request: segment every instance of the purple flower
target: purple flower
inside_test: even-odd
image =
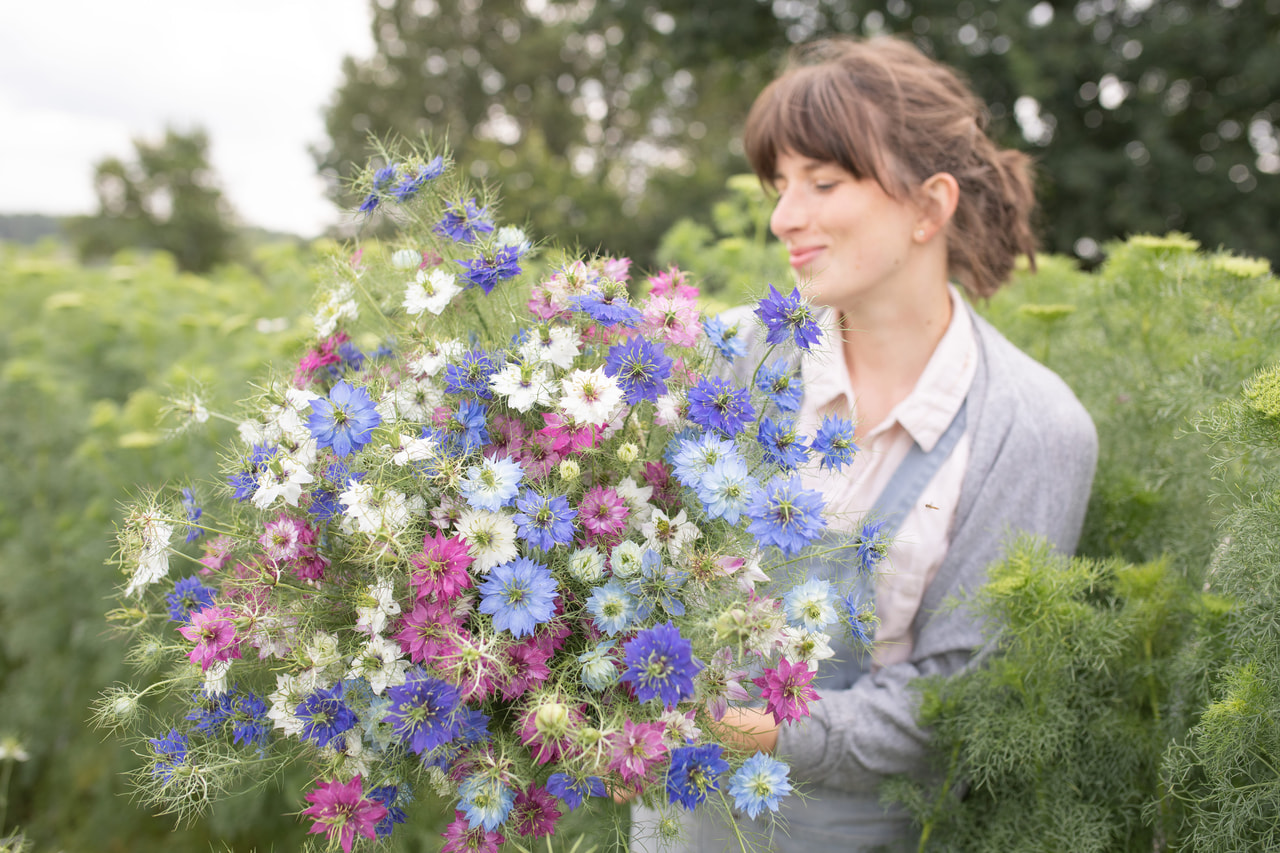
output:
[[[784,296],[770,283],[770,294],[759,303],[756,313],[767,329],[766,342],[772,345],[779,344],[791,336],[799,348],[807,350],[821,338],[821,330],[814,317],[812,306],[802,298],[797,287],[789,296]]]
[[[884,529],[886,522],[883,520],[865,521],[858,534],[856,544],[856,556],[859,568],[864,574],[869,575],[873,572],[878,564],[886,555],[890,546],[890,537]]]
[[[356,715],[343,701],[343,683],[339,682],[328,689],[320,689],[310,694],[295,710],[295,715],[303,721],[302,737],[313,741],[320,746],[330,746],[335,739],[356,725],[357,719]]]
[[[381,416],[377,413],[374,402],[364,388],[355,388],[342,380],[332,388],[328,397],[315,400],[311,403],[312,411],[308,421],[308,428],[320,447],[330,447],[338,457],[345,457],[369,443],[374,429],[381,423]]]
[[[405,174],[397,185],[390,190],[392,196],[402,203],[412,198],[426,182],[434,179],[442,174],[444,169],[443,157],[437,156],[428,163],[419,165]]]
[[[602,797],[606,796],[606,789],[603,782],[599,777],[589,776],[582,778],[576,778],[565,773],[554,773],[548,778],[546,786],[548,791],[566,804],[571,811],[578,808],[587,796]]]
[[[394,805],[398,794],[397,786],[382,786],[369,792],[368,796],[369,800],[383,805],[387,810],[386,815],[375,825],[375,833],[378,839],[388,837],[392,832],[395,825],[406,822],[407,818],[402,808]]]
[[[182,506],[189,524],[187,530],[185,542],[190,543],[202,536],[203,530],[194,524],[202,515],[202,508],[197,505],[194,493],[190,488],[182,488]]]
[[[228,481],[233,489],[233,498],[243,501],[252,498],[259,487],[258,480],[260,474],[270,460],[277,452],[277,448],[272,445],[258,445],[254,444],[247,455],[242,461],[240,470],[229,476]]]
[[[229,712],[226,722],[230,727],[234,743],[262,746],[266,744],[273,723],[267,717],[268,707],[264,700],[253,693],[234,690],[227,694],[232,697],[229,706]]]
[[[449,204],[443,218],[435,227],[435,233],[459,243],[473,243],[479,233],[490,233],[495,229],[492,223],[487,217],[487,209],[477,207],[474,197],[462,205]]]
[[[536,626],[547,621],[553,616],[559,595],[556,582],[545,565],[520,557],[513,561],[496,566],[478,587],[482,596],[479,611],[492,615],[495,630],[509,630],[517,637],[532,634]]]
[[[851,420],[833,415],[825,415],[812,443],[812,449],[821,455],[820,468],[839,470],[851,462],[858,448],[854,442],[855,428]]]
[[[717,744],[706,744],[699,746],[679,747],[672,750],[666,778],[666,786],[670,804],[679,803],[687,809],[693,810],[706,799],[708,792],[718,790],[718,776],[729,769],[729,765],[721,756],[722,747]]]
[[[744,388],[737,388],[730,381],[717,377],[710,377],[702,380],[688,391],[688,420],[700,426],[715,430],[725,436],[731,438],[741,432],[747,423],[755,419],[756,413],[749,399],[749,392]]]
[[[633,684],[637,699],[642,702],[657,698],[666,706],[673,706],[682,699],[692,697],[695,691],[692,679],[704,666],[692,656],[692,645],[669,621],[640,632],[624,645],[626,670],[619,680]]]
[[[593,319],[608,326],[621,326],[634,329],[644,318],[644,314],[627,302],[625,287],[619,285],[620,293],[611,293],[595,292],[577,297],[574,301],[574,307],[585,313]]]
[[[391,704],[383,719],[393,724],[393,730],[413,752],[419,755],[452,741],[459,733],[460,727],[455,713],[462,700],[457,688],[446,682],[430,676],[421,667],[407,673],[405,684],[387,689],[387,695]]]
[[[667,391],[665,380],[669,377],[673,363],[664,353],[661,346],[650,342],[638,335],[610,348],[603,371],[608,375],[616,378],[628,404],[634,405],[643,400],[655,400]]]
[[[187,736],[181,733],[176,729],[172,729],[164,738],[149,740],[155,754],[155,761],[152,767],[152,775],[166,782],[172,781],[174,769],[179,765],[185,762],[189,745]]]
[[[578,514],[563,496],[544,496],[527,487],[524,492],[516,501],[518,512],[511,517],[516,524],[519,536],[535,548],[548,551],[556,545],[570,544],[574,538],[574,520]]]
[[[840,607],[843,612],[845,623],[850,630],[852,638],[856,644],[869,649],[874,641],[874,635],[877,622],[874,612],[874,604],[868,599],[863,597],[858,591],[854,590],[840,599]]]
[[[491,254],[487,253],[469,261],[457,261],[466,271],[462,277],[472,285],[480,287],[486,295],[490,294],[498,282],[514,278],[522,271],[518,263],[520,256],[519,247],[508,246],[500,248]]]
[[[745,510],[751,521],[748,530],[761,544],[778,546],[787,556],[794,556],[802,550],[826,528],[821,497],[817,492],[804,489],[798,476],[787,478],[780,476],[770,481],[752,500]]]
[[[776,425],[772,419],[765,417],[759,422],[758,441],[765,453],[765,459],[787,470],[794,471],[808,460],[810,451],[803,438],[797,433],[794,422],[785,422]]]
[[[798,412],[801,403],[803,387],[798,371],[791,368],[785,359],[780,359],[760,368],[755,380],[755,387],[766,395],[781,412]]]
[[[173,592],[166,597],[166,601],[169,606],[169,620],[186,625],[192,611],[198,611],[212,605],[217,591],[204,585],[194,576],[176,582]]]
[[[445,369],[445,392],[456,394],[469,393],[486,400],[493,398],[489,386],[490,376],[501,368],[495,361],[494,357],[482,350],[471,350],[464,354],[459,364],[448,364]]]

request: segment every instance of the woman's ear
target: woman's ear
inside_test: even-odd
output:
[[[913,233],[917,242],[924,243],[930,240],[950,222],[958,203],[959,193],[958,181],[951,173],[939,172],[929,177],[920,185],[917,195],[918,216]]]

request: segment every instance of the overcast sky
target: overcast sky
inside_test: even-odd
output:
[[[133,137],[160,138],[167,123],[184,130],[199,124],[210,133],[212,162],[228,200],[245,223],[312,236],[337,219],[337,212],[325,198],[306,146],[324,141],[321,111],[339,82],[343,55],[368,57],[372,51],[367,0],[0,0],[0,213],[90,213],[96,208],[92,187],[93,164],[107,155],[130,157]]]

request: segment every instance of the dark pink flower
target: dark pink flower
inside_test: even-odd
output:
[[[809,715],[808,702],[818,700],[818,695],[810,685],[815,674],[804,661],[793,664],[783,658],[776,669],[764,669],[764,675],[752,680],[761,690],[761,696],[766,702],[766,709],[772,713],[777,723],[799,720]]]
[[[441,853],[496,853],[505,841],[505,837],[496,831],[487,831],[481,826],[472,830],[464,812],[455,811],[455,820],[448,825],[443,834],[445,841]]]
[[[422,663],[434,660],[453,648],[461,628],[448,604],[442,601],[418,600],[411,612],[403,617],[400,630],[393,636],[413,663]]]
[[[418,599],[433,598],[443,600],[453,599],[464,589],[472,584],[467,570],[474,561],[468,550],[466,542],[458,537],[446,537],[441,532],[431,536],[424,536],[423,551],[408,557],[415,568],[412,578]]]
[[[613,544],[625,531],[630,510],[624,499],[612,488],[596,485],[587,490],[578,507],[579,517],[586,531],[588,543],[594,544],[598,539]]]
[[[190,614],[190,623],[178,628],[179,633],[185,638],[197,644],[188,655],[191,661],[201,664],[203,670],[207,670],[213,663],[241,657],[233,619],[234,611],[227,607],[209,606]]]
[[[314,380],[317,373],[331,365],[340,362],[342,358],[339,352],[339,347],[351,339],[345,332],[339,332],[323,341],[318,349],[310,351],[301,359],[294,378],[294,386],[304,388]]]
[[[554,833],[556,823],[562,814],[557,805],[556,799],[543,787],[533,783],[528,788],[517,793],[512,809],[508,817],[508,823],[514,826],[520,837],[547,837]]]
[[[489,427],[490,442],[484,449],[484,456],[491,458],[501,458],[505,456],[517,457],[522,449],[527,433],[523,423],[517,418],[504,414],[500,414],[493,417]]]
[[[534,637],[530,636],[515,644],[508,647],[505,651],[509,675],[502,680],[500,689],[504,699],[511,700],[523,695],[529,688],[543,683],[551,674],[547,665],[552,653],[542,648]]]
[[[643,780],[647,777],[651,765],[661,758],[667,752],[663,740],[665,726],[661,723],[633,723],[627,719],[622,732],[614,733],[610,743],[612,755],[609,768],[619,773],[624,782]]]
[[[699,289],[694,286],[687,284],[687,273],[672,265],[666,271],[652,275],[646,280],[650,286],[650,296],[674,296],[682,299],[693,300],[699,296]]]
[[[346,784],[334,780],[322,783],[305,797],[312,805],[302,813],[316,819],[308,833],[315,834],[326,832],[330,841],[336,837],[345,853],[350,853],[357,832],[371,840],[376,838],[375,826],[387,815],[387,807],[382,803],[363,796],[361,776],[355,776]]]

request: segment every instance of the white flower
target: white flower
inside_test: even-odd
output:
[[[355,320],[358,316],[358,306],[352,297],[352,293],[349,286],[345,286],[328,295],[318,308],[314,317],[314,323],[317,335],[321,337],[327,337],[333,334],[341,320]]]
[[[658,397],[655,403],[654,419],[656,424],[668,427],[674,430],[686,425],[685,419],[680,413],[686,401],[683,392],[673,391]]]
[[[834,653],[829,643],[830,637],[826,633],[815,631],[807,631],[801,628],[788,627],[783,629],[781,654],[791,663],[807,662],[811,663],[831,658]]]
[[[567,458],[560,462],[558,468],[559,478],[566,483],[571,483],[579,479],[581,475],[581,468],[579,464],[575,459]]]
[[[357,617],[356,630],[373,635],[381,634],[386,627],[388,618],[400,615],[401,609],[394,597],[394,589],[391,580],[379,579],[373,585],[369,586],[356,609]]]
[[[568,566],[569,573],[576,579],[583,583],[593,585],[602,580],[605,563],[605,558],[595,547],[593,546],[574,551],[570,558]]]
[[[373,537],[385,532],[398,533],[410,522],[411,516],[405,495],[393,489],[387,489],[376,495],[372,485],[352,479],[348,484],[348,488],[339,495],[339,502],[345,506],[342,525],[347,532],[359,531]]]
[[[495,249],[508,247],[515,248],[523,255],[531,249],[532,245],[523,230],[515,226],[504,226],[495,233],[493,240]]]
[[[615,577],[626,579],[638,575],[641,570],[644,550],[639,544],[631,540],[627,540],[618,544],[611,553],[610,561],[612,572]]]
[[[536,405],[543,406],[549,405],[552,401],[553,383],[545,368],[522,364],[513,361],[506,364],[503,369],[490,378],[490,388],[507,399],[508,406],[520,412],[527,412]]]
[[[174,525],[153,515],[144,515],[139,520],[141,546],[138,555],[138,562],[126,590],[126,595],[131,595],[167,576],[169,569],[169,543],[172,537]]]
[[[555,326],[536,333],[530,339],[521,344],[518,351],[522,359],[532,363],[549,363],[561,369],[570,369],[579,353],[577,334],[571,326]]]
[[[401,249],[396,251],[392,254],[391,261],[392,266],[397,269],[409,270],[417,268],[422,264],[423,256],[421,252],[413,249]]]
[[[457,285],[455,275],[444,270],[438,268],[430,270],[419,270],[415,280],[407,285],[403,302],[403,306],[407,313],[413,316],[421,315],[425,310],[437,316],[442,313],[456,295],[462,292],[462,288]]]
[[[204,687],[205,695],[211,697],[225,694],[228,689],[227,676],[232,664],[232,660],[219,661],[215,660],[204,673],[205,682]]]
[[[359,729],[355,729],[341,736],[345,744],[341,774],[350,777],[358,776],[366,777],[370,774],[372,756],[365,751],[362,740],[362,736]],[[325,749],[321,754],[331,751]]]
[[[388,399],[394,408],[394,412],[401,418],[410,422],[423,423],[430,421],[436,406],[441,405],[443,401],[443,393],[436,383],[425,377],[421,379],[406,378],[383,399]]]
[[[316,670],[312,683],[309,687],[313,691],[320,681],[320,677],[326,669],[341,663],[342,658],[338,650],[338,640],[335,635],[317,631],[313,636],[311,641],[304,647],[300,654],[301,661],[306,669]]]
[[[452,339],[441,342],[436,342],[432,349],[409,361],[408,366],[410,371],[416,376],[436,376],[451,361],[464,353],[465,349],[461,342]]]
[[[642,525],[650,519],[653,509],[649,501],[652,496],[653,488],[649,486],[639,486],[632,477],[625,477],[614,487],[619,496],[627,503],[630,510],[630,515],[628,519],[628,528],[633,531],[639,531]]]
[[[664,724],[663,739],[664,744],[670,749],[687,746],[690,742],[697,742],[701,735],[701,731],[694,721],[694,712],[683,713],[672,709],[663,712],[659,717],[658,721]]]
[[[640,525],[640,533],[646,537],[646,546],[660,552],[665,551],[674,559],[679,557],[684,547],[701,536],[701,530],[692,522],[688,520],[686,513],[683,509],[673,518],[668,517],[666,513],[659,509],[653,509],[650,520]]]
[[[475,572],[486,574],[494,567],[515,559],[519,554],[516,542],[516,526],[510,518],[504,515],[484,510],[468,509],[462,515],[457,524],[458,535],[468,542],[474,561],[471,568]]]
[[[576,423],[582,425],[602,426],[609,422],[622,403],[622,392],[615,378],[605,374],[601,367],[590,371],[576,370],[561,381],[562,395],[559,402],[560,409]]]
[[[30,756],[25,747],[16,737],[9,736],[0,739],[0,761],[7,761],[11,760],[19,763],[29,760]]]
[[[272,720],[274,727],[282,730],[286,736],[300,735],[304,726],[304,721],[295,715],[294,711],[305,699],[315,685],[305,685],[295,676],[284,674],[276,674],[277,689],[267,697],[272,706],[267,713],[267,717]]]
[[[410,435],[400,434],[399,451],[393,455],[392,460],[396,465],[402,466],[414,462],[431,459],[437,450],[437,441],[433,438],[420,438]]]
[[[634,462],[639,456],[639,449],[637,445],[631,442],[625,442],[617,448],[617,459],[625,465],[629,465]]]
[[[399,644],[378,634],[374,634],[353,658],[346,678],[367,678],[375,695],[382,695],[386,688],[403,685],[406,681],[406,673],[412,663],[403,658],[403,652]]]
[[[253,503],[258,509],[266,510],[279,498],[283,498],[286,504],[297,507],[303,490],[303,486],[315,480],[304,464],[287,455],[278,454],[272,458],[258,475],[258,487],[253,496]]]

